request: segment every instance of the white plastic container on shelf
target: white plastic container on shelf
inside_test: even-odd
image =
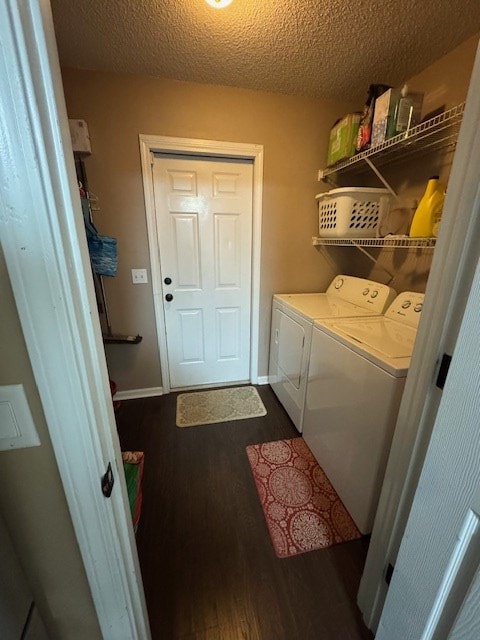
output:
[[[391,195],[387,189],[380,188],[346,187],[334,189],[316,196],[319,209],[319,236],[331,238],[356,238],[375,237],[380,222],[389,211],[391,200]]]

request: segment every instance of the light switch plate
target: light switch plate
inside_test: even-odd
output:
[[[41,445],[28,404],[23,385],[18,384],[16,385],[10,385],[0,386],[0,450],[6,450],[36,446]]]
[[[148,283],[147,269],[131,269],[132,275],[132,280],[133,284]]]

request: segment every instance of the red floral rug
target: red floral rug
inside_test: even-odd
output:
[[[303,439],[299,438],[283,440],[248,446],[246,450],[273,545],[278,557],[288,557],[309,551],[328,547],[338,543],[352,540],[361,537],[360,533],[339,497]]]

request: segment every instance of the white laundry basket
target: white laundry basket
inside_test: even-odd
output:
[[[335,189],[317,196],[319,211],[319,236],[327,238],[350,238],[375,237],[380,222],[389,211],[391,199],[391,195],[387,189],[379,188],[348,187]]]

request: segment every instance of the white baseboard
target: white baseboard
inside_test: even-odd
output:
[[[136,399],[159,396],[164,395],[163,387],[151,387],[153,388],[134,389],[130,390],[118,391],[113,398],[115,400],[123,400]],[[269,376],[259,376],[257,380],[256,384],[261,385],[265,385],[269,383]],[[185,391],[191,389],[198,389],[198,387],[175,389],[175,391]],[[201,388],[208,388],[207,384]],[[218,382],[216,385],[209,385],[212,386],[218,386]]]
[[[150,388],[136,389],[122,391],[118,391],[113,398],[115,400],[124,400],[144,398],[151,397],[159,396],[163,395],[163,387],[154,387]]]

